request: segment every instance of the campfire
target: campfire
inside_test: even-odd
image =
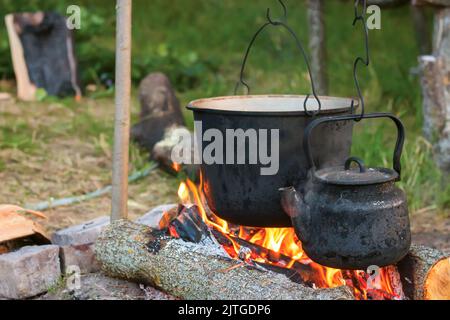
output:
[[[104,272],[110,276],[149,285],[178,298],[189,300],[365,300],[446,299],[450,292],[448,273],[450,269],[450,258],[446,254],[434,249],[413,245],[405,258],[395,265],[382,268],[370,267],[366,270],[341,270],[325,267],[314,262],[307,257],[293,228],[265,228],[245,227],[231,224],[212,213],[207,204],[202,190],[208,191],[200,175],[198,184],[188,179],[180,184],[178,192],[181,204],[160,210],[156,208],[149,213],[149,223],[144,225],[125,220],[114,221],[100,236],[95,243],[95,252]]]
[[[180,184],[178,191],[181,207],[180,211],[186,210],[188,215],[198,215],[231,258],[241,260],[242,264],[257,265],[285,274],[293,280],[298,281],[314,288],[334,288],[345,285],[352,288],[355,298],[359,300],[375,299],[380,300],[398,300],[405,299],[399,274],[395,266],[365,270],[342,270],[325,267],[313,262],[302,249],[302,245],[295,233],[293,228],[263,228],[245,227],[231,224],[215,215],[209,210],[203,191],[203,180],[201,176],[199,185],[188,179]],[[182,238],[178,231],[181,227],[184,232],[190,228],[185,225],[169,224],[169,230],[171,237]]]

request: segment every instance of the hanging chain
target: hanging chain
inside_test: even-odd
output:
[[[245,81],[244,76],[245,67],[252,47],[255,41],[258,37],[268,26],[283,27],[290,33],[295,40],[298,49],[301,53],[305,61],[307,69],[310,79],[311,83],[311,87],[313,95],[318,104],[318,109],[315,111],[311,111],[307,110],[307,103],[311,95],[311,94],[306,95],[303,105],[304,110],[307,115],[312,116],[316,115],[321,111],[322,105],[320,100],[317,94],[308,57],[304,49],[302,44],[293,29],[288,26],[285,22],[287,19],[287,8],[282,0],[278,0],[283,9],[284,16],[279,20],[272,19],[270,12],[270,8],[267,9],[267,15],[266,13],[267,22],[262,26],[258,30],[252,38],[245,54],[241,68],[239,81],[236,85],[235,90],[235,96],[238,90],[241,85],[247,89],[247,94],[250,94],[250,88],[249,84]]]
[[[354,10],[355,16],[353,23],[354,27],[359,20],[362,23],[364,31],[365,49],[365,59],[361,57],[357,57],[354,63],[353,70],[353,75],[355,84],[358,94],[360,100],[361,108],[361,113],[359,118],[355,119],[355,121],[360,121],[364,117],[365,111],[365,103],[358,78],[357,69],[358,63],[362,62],[365,66],[369,66],[370,62],[369,43],[369,33],[366,21],[367,0],[362,0],[362,11],[360,14],[359,9],[361,0],[355,0]],[[352,100],[351,110],[353,114],[355,110],[354,100]]]

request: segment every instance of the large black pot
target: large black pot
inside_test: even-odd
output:
[[[303,134],[306,127],[313,119],[324,116],[350,114],[352,99],[325,97],[320,97],[321,111],[314,117],[307,115],[304,109],[305,96],[269,95],[271,96],[232,96],[198,100],[190,103],[188,109],[193,110],[196,123],[196,130],[203,135],[208,129],[217,129],[226,138],[226,129],[257,129],[279,129],[279,172],[274,175],[261,175],[261,168],[268,167],[260,164],[249,164],[249,139],[245,140],[246,164],[236,164],[237,142],[234,148],[235,164],[200,164],[204,181],[203,188],[209,207],[215,214],[229,222],[246,226],[265,227],[291,227],[290,218],[284,213],[280,203],[280,188],[301,184],[306,181],[308,165],[302,146]],[[343,121],[332,123],[325,123],[318,128],[312,141],[314,160],[319,168],[339,165],[349,157],[351,146],[353,121]],[[319,109],[317,100],[309,99],[307,110],[312,111]],[[224,144],[223,151],[225,160],[228,152]],[[203,144],[202,151],[210,143]]]

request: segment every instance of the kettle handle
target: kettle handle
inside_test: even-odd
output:
[[[393,120],[396,125],[398,132],[396,144],[393,157],[393,166],[394,170],[398,173],[398,178],[397,182],[401,180],[401,157],[403,150],[405,138],[405,130],[403,124],[399,118],[390,113],[373,113],[369,114],[365,114],[362,119],[387,118]],[[304,152],[306,156],[307,162],[308,167],[314,172],[316,168],[311,150],[310,136],[314,128],[323,123],[330,122],[353,120],[357,120],[361,118],[361,115],[346,115],[342,116],[332,116],[319,118],[314,120],[306,127],[303,139],[303,144]]]

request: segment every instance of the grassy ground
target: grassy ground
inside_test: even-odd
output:
[[[0,156],[3,166],[0,170],[0,203],[12,203],[22,205],[32,204],[42,201],[83,194],[111,184],[111,137],[114,105],[112,98],[95,100],[87,99],[81,104],[75,104],[69,101],[37,103],[18,103],[14,101],[0,102]],[[172,203],[176,201],[177,180],[163,172],[158,171],[130,186],[129,193],[130,216],[134,218],[148,211],[148,209],[163,203]],[[48,211],[49,220],[46,227],[53,230],[110,213],[110,197],[106,196],[98,199]],[[130,172],[146,167],[148,156],[133,146],[131,150],[132,163]],[[138,111],[137,104],[135,104],[134,113]]]
[[[78,105],[70,100],[46,99],[40,103],[0,102],[0,202],[26,203],[91,191],[110,182],[110,153],[112,142],[112,119],[113,104],[110,92],[100,90]],[[165,71],[173,81],[183,106],[195,98],[232,94],[238,74],[243,52],[251,36],[264,19],[266,7],[271,7],[274,15],[281,14],[276,1],[197,0],[145,0],[135,0],[133,14],[133,80],[137,84],[147,72]],[[400,184],[408,194],[411,210],[427,221],[433,221],[437,215],[449,216],[450,190],[448,180],[444,181],[432,162],[432,146],[421,137],[421,99],[418,79],[409,71],[417,66],[418,51],[408,7],[382,11],[382,30],[370,31],[372,59],[371,68],[362,71],[360,76],[369,111],[390,111],[400,116],[406,125],[408,136],[403,162],[405,180]],[[113,77],[114,61],[114,6],[110,0],[44,1],[3,0],[0,14],[16,10],[55,9],[63,14],[68,4],[79,4],[82,8],[82,29],[76,32],[77,50],[84,84],[94,83],[101,88],[101,77]],[[309,87],[305,67],[289,38],[279,30],[271,30],[259,40],[250,57],[247,75],[254,93],[308,93]],[[352,78],[352,64],[355,56],[363,54],[361,29],[352,29],[351,23],[353,14],[351,2],[329,1],[326,5],[329,59],[330,94],[338,96],[356,96]],[[355,141],[353,153],[365,159],[369,165],[388,166],[391,158],[394,129],[379,121],[360,123],[355,130]],[[142,213],[150,205],[174,200],[177,181],[161,173],[157,173],[130,188],[132,214]],[[73,216],[66,213],[73,212],[80,216],[109,213],[109,202],[106,198],[58,210],[58,215],[69,221]],[[304,1],[288,1],[289,22],[303,41],[307,42],[307,30]],[[0,74],[7,79],[11,74],[11,67],[4,27],[0,26]],[[132,148],[133,169],[144,166],[146,155]],[[187,122],[191,125],[192,115],[184,110]],[[10,91],[9,82],[5,82],[0,89]],[[134,114],[139,109],[134,100]]]

